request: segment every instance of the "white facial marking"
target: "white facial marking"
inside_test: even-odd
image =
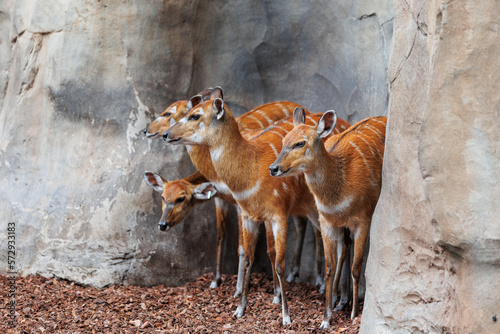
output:
[[[187,123],[187,119],[188,118],[184,117],[177,123],[183,124]]]
[[[189,154],[191,152],[192,148],[192,146],[188,145],[185,146]]]
[[[204,130],[205,129],[205,125],[204,122],[200,122],[199,124],[199,128],[200,130]]]
[[[171,120],[168,122],[170,122],[170,126],[172,126],[176,124],[176,122],[174,118],[173,117],[169,119]]]
[[[210,149],[210,153],[212,161],[215,162],[219,161],[223,151],[223,147],[221,146],[218,147],[213,149]]]
[[[232,193],[234,198],[239,201],[241,201],[249,198],[256,194],[260,188],[260,184],[261,182],[259,179],[256,184],[251,188],[247,190],[239,192],[234,192]]]
[[[307,158],[311,158],[311,153],[310,148],[307,148],[305,154]]]
[[[353,200],[353,197],[351,196],[344,198],[341,202],[337,204],[332,206],[328,206],[324,205],[320,202],[316,196],[315,195],[315,200],[317,207],[320,212],[332,215],[339,214],[343,212],[348,209],[351,205]]]
[[[159,116],[161,117],[157,117],[155,120],[155,122],[159,122],[165,117],[163,116]]]

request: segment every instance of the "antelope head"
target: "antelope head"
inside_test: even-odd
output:
[[[211,199],[217,192],[214,186],[210,183],[203,183],[198,185],[194,185],[183,180],[179,180],[168,182],[159,175],[151,172],[145,172],[144,176],[146,183],[156,191],[162,193],[162,215],[158,224],[160,231],[166,231],[183,221],[193,208],[196,205]]]
[[[196,104],[184,117],[169,130],[165,132],[163,136],[164,140],[171,144],[200,145],[205,145],[209,144],[209,139],[213,137],[217,132],[221,130],[220,126],[224,123],[225,114],[230,113],[229,109],[225,106],[224,101],[220,98],[216,98],[216,99]],[[196,99],[195,95],[191,100]],[[193,100],[193,104],[197,102]]]
[[[305,114],[304,109],[297,107],[294,111],[293,117],[294,127],[283,139],[282,149],[279,155],[273,164],[269,168],[272,176],[279,177],[296,175],[307,171],[309,167],[314,163],[314,154],[323,143],[321,139],[326,137],[332,132],[335,127],[337,118],[334,110],[325,112],[319,121],[317,126],[310,126],[305,124]]]

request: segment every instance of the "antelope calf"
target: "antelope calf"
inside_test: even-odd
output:
[[[313,194],[319,212],[321,229],[324,247],[326,267],[326,308],[323,321],[320,328],[325,329],[329,327],[332,314],[333,295],[337,293],[338,284],[341,268],[346,255],[346,249],[341,228],[348,228],[354,234],[354,257],[352,266],[353,292],[353,305],[351,319],[358,315],[358,287],[364,250],[369,232],[372,216],[380,194],[381,186],[381,173],[384,150],[386,117],[372,117],[356,123],[343,133],[333,136],[323,143],[322,139],[329,135],[335,127],[337,119],[335,111],[327,111],[321,118],[317,126],[305,125],[305,115],[299,110],[294,113],[294,129],[287,134],[283,140],[283,147],[276,161],[269,167],[272,175],[278,177],[304,175],[308,186]],[[341,254],[337,263],[337,244],[340,240]],[[335,278],[332,282],[332,272],[335,272]]]
[[[287,219],[289,215],[306,216],[317,223],[317,213],[312,195],[307,186],[303,177],[277,179],[269,176],[268,165],[276,158],[281,147],[281,140],[294,126],[288,119],[282,120],[248,141],[241,133],[237,121],[221,98],[211,101],[202,102],[189,111],[184,117],[164,134],[164,139],[171,144],[199,145],[208,149],[210,158],[216,173],[238,203],[242,211],[245,269],[243,291],[241,302],[235,313],[235,317],[241,317],[244,313],[246,306],[251,267],[253,263],[258,226],[261,221],[265,222],[268,248],[273,268],[273,274],[279,285],[274,293],[281,296],[283,326],[291,323],[284,285],[284,265],[287,234]],[[307,120],[312,124],[316,124],[316,120],[308,115]]]

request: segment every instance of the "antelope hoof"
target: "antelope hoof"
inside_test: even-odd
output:
[[[334,311],[341,311],[345,309],[343,308],[345,308],[349,301],[348,297],[344,298],[342,298],[337,306],[338,307],[335,307]]]
[[[317,278],[316,276],[316,281],[315,285],[317,286],[321,286],[320,287],[324,284],[323,278],[319,276]]]
[[[242,291],[237,289],[235,292],[234,296],[232,297],[234,298],[238,298],[240,295],[241,297]]]
[[[233,317],[240,318],[243,316],[244,312],[244,308],[240,305],[241,306],[238,306],[234,314],[233,313]]]
[[[212,289],[214,289],[218,287],[220,285],[216,282],[218,281],[216,281],[215,280],[211,282],[210,287]]]
[[[358,313],[359,312],[355,309],[353,309],[351,315],[351,320],[352,320],[357,317]]]
[[[288,316],[284,316],[283,319],[283,326],[290,325],[291,323],[291,319],[289,315]]]
[[[287,283],[294,282],[292,281],[296,280],[294,279],[299,277],[299,274],[298,269],[296,269],[294,268],[287,277],[286,280]]]
[[[281,299],[279,295],[275,295],[273,298],[273,299],[272,303],[275,304],[279,304],[281,300]]]
[[[319,328],[319,329],[323,330],[328,329],[330,325],[329,323],[330,322],[325,320],[323,321],[322,322]]]

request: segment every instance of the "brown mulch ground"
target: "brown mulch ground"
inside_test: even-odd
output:
[[[324,298],[313,285],[295,282],[287,285],[287,294],[293,323],[285,328],[281,324],[281,305],[272,304],[272,280],[264,274],[252,274],[249,297],[249,305],[244,316],[238,320],[231,318],[240,300],[233,298],[236,276],[224,275],[222,287],[215,289],[208,289],[212,275],[204,275],[194,282],[175,288],[161,286],[145,287],[116,285],[101,289],[80,286],[70,282],[36,276],[18,277],[16,281],[16,304],[17,326],[9,331],[7,314],[8,292],[10,284],[5,276],[0,276],[0,333],[182,333],[253,333],[257,332],[276,333],[308,333],[312,332],[349,334],[358,333],[360,317],[350,321],[349,311],[335,312],[329,331],[317,331],[322,319]]]

